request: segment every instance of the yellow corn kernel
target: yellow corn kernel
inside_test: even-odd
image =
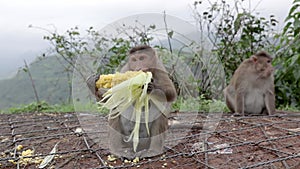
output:
[[[13,160],[9,160],[7,161],[15,165],[18,163]]]
[[[136,157],[135,160],[134,158],[132,162],[134,163],[138,163],[139,161],[139,157]]]
[[[21,156],[24,156],[22,157],[27,156],[32,156],[34,154],[33,150],[29,149],[28,150],[22,151]]]
[[[120,73],[118,72],[114,74],[100,75],[100,77],[98,81],[96,81],[96,86],[98,89],[101,88],[110,88],[116,85],[133,77],[134,77],[139,74],[143,72],[141,71],[128,71],[124,73]]]
[[[21,151],[19,150],[23,149],[23,145],[18,145],[16,149],[18,150],[16,151]]]
[[[116,161],[118,159],[116,157],[112,155],[108,155],[108,156],[107,160],[111,162]]]
[[[124,163],[131,163],[131,161],[126,159],[125,158]]]

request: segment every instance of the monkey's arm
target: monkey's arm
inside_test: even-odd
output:
[[[232,85],[230,83],[223,91],[225,99],[225,102],[227,106],[230,110],[231,112],[235,113],[235,92]]]
[[[150,69],[153,75],[153,81],[150,88],[152,88],[152,94],[154,94],[160,97],[165,97],[167,102],[171,102],[175,100],[177,96],[177,94],[173,83],[169,77],[167,72],[157,69]]]
[[[235,107],[236,105],[235,109],[235,113],[236,113],[240,114],[244,116],[244,93],[242,91],[238,91],[236,92],[235,103],[236,101]]]
[[[274,84],[273,86],[272,84],[271,89],[267,90],[266,94],[265,95],[265,102],[268,113],[268,115],[271,115],[275,113],[275,99],[274,88]]]
[[[244,82],[243,76],[244,77],[241,73],[240,76],[234,78],[237,78],[235,79],[234,79],[233,83],[235,90],[235,113],[240,114],[243,116],[245,115],[244,113],[245,103],[244,105],[245,88],[246,84],[242,83]]]
[[[97,101],[99,101],[101,97],[101,95],[100,95],[96,86],[96,81],[99,79],[100,75],[101,74],[94,74],[90,76],[89,76],[86,81],[87,85],[89,89],[96,98]]]

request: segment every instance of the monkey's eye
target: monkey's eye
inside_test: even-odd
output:
[[[144,60],[144,57],[142,56],[138,59],[140,60]]]
[[[131,61],[135,62],[136,60],[136,58],[132,58]]]
[[[271,63],[271,60],[267,60],[267,63]]]

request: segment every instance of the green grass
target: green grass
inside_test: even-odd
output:
[[[75,103],[75,111],[78,112],[87,112],[91,113],[102,114],[107,115],[109,112],[109,110],[101,106],[100,105],[100,104],[92,102],[88,103]]]
[[[58,105],[60,104],[51,105],[44,101],[39,103],[35,102],[29,104],[23,105],[19,105],[18,107],[14,107],[3,110],[0,110],[0,113],[5,114],[23,113],[32,112],[49,112],[47,113],[56,112],[64,113],[69,112],[91,112],[106,115],[110,112],[106,109],[95,103],[80,104],[76,104],[76,107],[72,104],[64,104]],[[193,97],[185,98],[179,97],[172,105],[172,111],[178,110],[181,112],[230,112],[226,105],[223,101],[217,100],[210,100],[206,99],[202,96],[194,98]],[[280,110],[287,111],[300,112],[300,109],[292,106],[279,106],[278,109]]]
[[[198,97],[186,97],[188,98],[178,97],[177,100],[173,103],[172,108],[174,110],[178,110],[182,112],[192,111],[195,112],[229,112],[229,110],[224,102],[219,100],[211,100],[207,99],[202,95]]]
[[[74,112],[74,108],[73,105],[69,104],[58,105],[58,104],[53,105],[49,105],[47,102],[43,101],[39,103],[35,102],[33,102],[29,104],[23,104],[16,107],[12,107],[4,110],[1,110],[0,113],[4,113],[8,114],[19,113],[38,112]]]
[[[278,109],[284,111],[300,112],[300,108],[299,108],[292,106],[279,106]]]
[[[70,112],[86,112],[97,113],[106,115],[109,111],[106,109],[102,108],[96,103],[88,103],[84,104],[80,103],[72,104],[57,104],[51,105],[44,101],[43,101],[39,103],[35,102],[33,102],[29,104],[23,104],[16,107],[12,107],[4,110],[0,110],[1,115],[2,114],[6,114],[25,113],[44,112],[50,113],[53,112],[65,113]]]

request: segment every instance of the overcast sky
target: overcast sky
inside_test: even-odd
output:
[[[28,62],[32,61],[38,55],[45,51],[49,46],[48,42],[43,40],[43,36],[47,33],[41,30],[27,27],[31,25],[44,28],[54,31],[54,26],[60,34],[73,27],[78,25],[81,31],[91,26],[100,29],[108,24],[127,16],[145,13],[163,13],[163,11],[170,15],[192,22],[192,15],[191,8],[194,0],[0,0],[0,79],[10,75],[23,65],[24,58]],[[258,11],[263,15],[268,16],[273,13],[278,19],[282,23],[292,3],[292,0],[251,0],[251,8],[256,7],[256,11]]]

